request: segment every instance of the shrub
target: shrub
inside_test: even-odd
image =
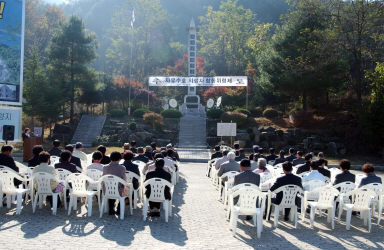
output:
[[[263,109],[260,107],[256,107],[251,109],[250,108],[250,112],[252,116],[257,117],[261,117],[263,114]]]
[[[153,129],[154,128],[157,127],[163,124],[163,117],[159,114],[152,112],[148,112],[150,113],[145,113],[143,117],[144,123],[151,125]]]
[[[248,116],[252,115],[251,114],[249,110],[242,108],[239,108],[235,109],[235,113],[236,112],[242,113]]]
[[[122,117],[127,114],[126,113],[124,110],[118,109],[113,109],[109,111],[110,116],[113,117]]]
[[[165,118],[179,118],[183,115],[182,114],[180,111],[173,109],[168,109],[170,110],[165,110],[161,111],[161,115]]]
[[[133,112],[133,116],[136,118],[143,118],[143,115],[152,111],[148,110],[150,109],[144,108],[139,108],[137,109]]]
[[[247,123],[247,116],[244,114],[239,112],[233,111],[235,112],[226,112],[221,115],[221,118],[223,122],[231,122],[237,123],[238,128],[239,127],[242,127],[246,125]]]
[[[278,111],[272,108],[268,108],[264,110],[263,115],[265,117],[270,119],[275,118],[277,118],[279,114]]]
[[[208,118],[215,119],[219,119],[224,111],[220,109],[209,109],[206,114]]]
[[[131,122],[129,125],[129,129],[132,130],[136,130],[137,126],[136,122]]]

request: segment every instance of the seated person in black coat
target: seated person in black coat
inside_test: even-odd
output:
[[[134,173],[140,176],[139,166],[133,163],[132,162],[134,155],[132,151],[128,150],[129,151],[125,151],[123,156],[124,160],[123,166],[124,165],[126,169],[126,170]],[[139,180],[135,178],[133,178],[132,183],[133,183],[133,187],[134,189],[138,189],[139,185]]]
[[[296,172],[296,174],[300,174],[305,172],[309,172],[310,171],[310,167],[312,160],[312,154],[308,153],[305,157],[305,162],[306,160],[305,164],[299,167],[298,168]]]
[[[152,147],[150,146],[146,146],[146,149],[144,154],[149,160],[149,161],[153,160],[152,153]]]
[[[279,157],[275,159],[274,165],[276,165],[282,163],[286,161],[285,156],[285,152],[284,150],[280,150],[279,155]]]
[[[134,160],[141,161],[145,163],[148,163],[149,159],[144,154],[144,149],[141,147],[140,146],[137,150],[138,156],[135,157]]]
[[[296,160],[296,152],[294,148],[290,148],[289,150],[289,154],[290,154],[287,158],[286,156],[286,160],[292,163],[295,158]]]
[[[351,182],[355,183],[355,175],[351,173],[350,173],[349,169],[350,171],[351,164],[349,160],[344,159],[340,161],[339,165],[339,169],[343,172],[335,176],[335,180],[333,184],[334,185],[336,185],[343,182]]]
[[[323,159],[319,159],[318,161],[317,159],[318,170],[321,174],[330,179],[331,178],[331,174],[329,170],[324,168],[326,163],[327,162]]]
[[[16,165],[14,160],[11,155],[13,148],[13,146],[9,145],[3,145],[1,148],[0,161],[0,165],[5,166],[10,168],[16,172],[19,172],[19,168]],[[17,188],[22,182],[16,179],[14,179],[14,184]],[[2,198],[1,196],[0,198]]]
[[[366,164],[364,164],[362,168],[363,171],[366,175],[366,177],[362,178],[360,183],[358,187],[360,188],[361,187],[368,184],[375,183],[382,183],[381,177],[375,175],[374,171],[374,167],[372,164],[368,163]]]
[[[75,164],[71,163],[70,164],[71,156],[71,152],[67,150],[63,150],[60,156],[60,162],[55,164],[54,166],[56,170],[57,169],[59,168],[64,169],[69,171],[72,173],[78,173],[77,169]]]
[[[215,148],[215,154],[214,152],[211,156],[211,160],[217,158],[221,158],[222,156],[222,154],[221,149],[219,145],[216,145]]]
[[[45,150],[43,149],[42,145],[35,145],[32,150],[33,156],[32,158],[28,160],[28,167],[34,167],[39,165],[40,163],[39,158],[39,154]]]
[[[130,146],[130,149],[135,155],[137,152],[136,145],[136,141],[131,141],[130,144],[131,148]]]
[[[160,178],[165,180],[171,183],[171,174],[170,174],[163,169],[163,168],[165,164],[164,159],[160,158],[157,158],[155,162],[155,170],[153,171],[148,172],[146,176],[146,181],[153,178]],[[149,202],[150,210],[150,215],[153,216],[160,216],[160,206],[161,204],[157,202]],[[165,187],[164,193],[165,199],[169,200],[171,199],[171,195],[169,187]],[[149,198],[151,193],[151,189],[150,185],[148,185],[144,188],[146,188],[145,194],[147,198]]]
[[[53,143],[53,148],[49,150],[49,154],[52,156],[60,156],[60,155],[62,151],[62,150],[59,149],[60,144],[61,144],[60,140],[54,140]]]
[[[279,157],[275,154],[275,150],[274,148],[270,148],[269,150],[270,156],[269,154],[266,158],[267,161],[267,165],[269,161],[275,161],[276,157],[277,158]]]
[[[287,161],[282,164],[283,171],[285,175],[281,177],[279,177],[270,189],[272,191],[276,190],[281,187],[287,185],[294,185],[298,186],[302,188],[302,183],[301,178],[292,174],[292,169],[293,171],[292,165],[291,163]],[[271,199],[272,204],[280,204],[282,200],[283,196],[283,194],[284,193],[280,192],[276,194],[276,197]],[[288,221],[289,218],[290,208],[286,208],[285,211],[285,216],[283,220]],[[295,202],[298,207],[300,207],[301,203],[300,198],[298,197],[297,196]]]
[[[259,146],[257,145],[253,145],[253,154],[252,152],[249,156],[249,160],[253,161],[254,159],[254,155],[258,153],[259,153]]]
[[[320,159],[324,160],[325,164],[325,166],[328,166],[328,162],[324,157],[324,153],[323,152],[319,152],[318,154],[318,158],[320,161]]]
[[[306,162],[304,158],[303,159],[304,153],[303,151],[298,151],[297,154],[297,158],[292,161],[293,166],[298,166],[296,165],[304,164]]]
[[[239,161],[238,162],[244,159],[247,159],[246,155],[245,157],[245,152],[243,148],[240,148],[239,151],[239,155],[235,157],[235,161]]]
[[[239,156],[240,144],[238,143],[236,143],[234,144],[235,156]]]
[[[103,155],[103,157],[100,163],[104,165],[106,165],[110,163],[111,161],[110,157],[109,157],[105,155],[106,153],[106,147],[102,145],[101,145],[97,147],[97,151],[100,151]]]
[[[74,150],[74,149],[73,145],[69,144],[65,146],[65,150],[69,151],[71,154],[70,163],[72,163],[77,166],[77,167],[82,168],[81,162],[80,158],[73,156],[72,154]]]

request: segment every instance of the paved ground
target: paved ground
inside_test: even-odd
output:
[[[280,222],[278,229],[273,229],[270,222],[264,222],[264,229],[261,239],[256,239],[255,229],[247,222],[239,220],[237,237],[233,237],[228,223],[225,219],[225,212],[221,203],[217,201],[217,192],[205,176],[205,164],[185,163],[181,167],[181,179],[175,190],[173,216],[167,225],[162,218],[142,222],[141,209],[135,210],[133,216],[126,216],[123,222],[111,216],[105,215],[101,220],[97,215],[98,209],[94,209],[93,217],[89,218],[84,216],[85,208],[77,215],[73,214],[68,217],[63,209],[59,209],[57,216],[53,216],[46,207],[33,214],[30,205],[24,208],[20,216],[16,216],[14,207],[10,212],[5,208],[0,208],[0,249],[7,249],[95,249],[129,248],[136,249],[154,248],[161,249],[177,249],[181,248],[198,249],[249,249],[256,248],[279,249],[341,249],[384,248],[383,232],[384,226],[377,226],[375,218],[372,229],[372,233],[368,233],[360,220],[353,218],[351,230],[346,232],[344,223],[336,222],[336,229],[332,232],[324,218],[317,218],[314,229],[308,228],[308,221],[304,224],[300,222],[296,230],[290,223]]]

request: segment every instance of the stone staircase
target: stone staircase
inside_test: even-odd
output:
[[[199,113],[187,113],[180,119],[179,140],[179,146],[177,150],[180,155],[181,161],[196,162],[206,162],[209,156],[209,150],[207,149],[206,138],[206,118]]]
[[[82,115],[82,117],[78,125],[74,135],[72,139],[71,143],[81,142],[83,143],[83,147],[91,147],[93,142],[94,142],[101,133],[106,119],[106,115],[98,116],[86,115]]]

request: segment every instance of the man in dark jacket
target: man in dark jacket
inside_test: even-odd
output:
[[[45,150],[43,149],[42,145],[35,145],[32,150],[33,156],[32,158],[28,160],[28,167],[34,167],[39,165],[40,163],[39,158],[39,154]]]
[[[318,166],[318,170],[321,174],[330,179],[331,178],[331,174],[329,170],[324,168],[326,163],[327,162],[323,159],[320,159],[316,161]]]
[[[71,156],[71,152],[67,150],[63,150],[60,156],[60,162],[55,164],[55,169],[57,169],[59,168],[67,170],[73,173],[77,173],[78,172],[75,164],[71,163],[70,164]]]
[[[235,161],[239,162],[240,161],[244,159],[247,159],[246,155],[245,157],[245,152],[243,148],[240,148],[239,151],[239,155],[235,157]]]
[[[287,161],[282,164],[283,171],[285,175],[281,177],[279,177],[270,189],[272,191],[276,190],[281,187],[287,185],[295,185],[300,187],[303,188],[301,178],[292,174],[292,165],[291,163]],[[280,204],[282,200],[283,196],[283,192],[276,193],[276,197],[271,199],[272,204]],[[285,216],[283,220],[288,221],[289,218],[290,208],[286,208],[285,211]],[[297,196],[295,202],[297,206],[300,206],[300,198],[298,197]]]
[[[14,160],[11,155],[13,148],[13,146],[9,145],[3,145],[1,148],[0,161],[0,165],[5,166],[10,168],[16,172],[19,172],[19,168],[16,165]],[[17,188],[22,182],[16,179],[14,179],[14,184]],[[1,196],[0,198],[2,198]]]
[[[165,164],[164,159],[160,158],[157,158],[155,162],[155,170],[147,173],[145,182],[146,181],[153,178],[160,178],[165,180],[171,183],[171,174],[170,174],[163,169],[163,168]],[[159,217],[160,215],[160,206],[161,204],[157,202],[149,202],[150,210],[150,216],[154,216]],[[171,199],[171,195],[169,187],[165,187],[164,192],[165,199],[169,200]],[[148,185],[144,188],[146,188],[145,194],[147,198],[149,198],[151,193],[151,189],[150,185]]]
[[[216,145],[215,148],[215,154],[214,152],[211,156],[211,160],[213,159],[222,157],[222,154],[221,149],[219,145]]]
[[[306,162],[304,158],[303,159],[304,153],[303,151],[298,151],[297,154],[297,158],[292,161],[293,166],[300,165],[300,164],[304,164]]]
[[[334,185],[336,185],[343,182],[351,182],[355,183],[355,175],[349,172],[351,164],[349,160],[344,159],[340,161],[339,166],[342,173],[339,174],[335,176],[335,180],[333,184]]]
[[[382,181],[380,177],[375,175],[374,171],[374,167],[372,164],[368,163],[366,164],[364,164],[362,168],[363,171],[366,175],[366,177],[362,179],[361,180],[360,185],[359,183],[359,188],[365,185],[373,183],[382,183]]]
[[[305,164],[299,167],[298,168],[296,172],[296,174],[300,174],[305,172],[309,172],[310,171],[310,167],[312,160],[312,154],[308,153],[305,157]]]
[[[53,148],[49,150],[48,154],[49,153],[52,156],[59,156],[60,158],[60,155],[62,151],[62,150],[59,149],[59,147],[61,143],[59,140],[54,140],[53,143]]]
[[[134,173],[140,176],[139,166],[133,163],[132,164],[132,160],[134,156],[134,155],[132,151],[128,150],[129,151],[125,151],[123,156],[124,160],[123,166],[124,165],[126,169],[126,170]],[[138,189],[139,185],[139,180],[135,178],[133,178],[133,182],[132,180],[134,190],[135,189]]]
[[[275,159],[274,165],[276,165],[282,163],[286,161],[285,156],[285,152],[284,150],[280,150],[279,155],[279,157]]]
[[[241,173],[235,176],[234,179],[234,186],[244,183],[249,183],[254,184],[257,186],[259,186],[260,182],[260,175],[256,173],[252,172],[251,167],[250,160],[246,159],[243,159],[240,163],[240,165]]]
[[[77,167],[82,168],[81,163],[81,162],[80,158],[73,156],[72,154],[74,150],[74,149],[73,145],[69,144],[65,146],[65,150],[67,150],[71,153],[70,162],[71,163],[75,164]]]
[[[270,148],[269,151],[270,154],[266,157],[267,163],[269,163],[269,161],[275,161],[276,157],[277,158],[279,157],[275,154],[275,150],[274,148]]]
[[[135,157],[134,160],[141,161],[145,163],[148,163],[149,159],[144,154],[144,149],[141,147],[140,146],[137,150],[138,156]]]
[[[289,150],[289,154],[290,154],[287,158],[286,156],[286,160],[292,163],[295,158],[296,160],[296,154],[295,154],[296,152],[294,148],[290,148]]]
[[[100,145],[99,147],[98,145],[97,151],[100,151],[103,155],[103,157],[100,163],[104,165],[106,165],[110,163],[111,161],[110,157],[106,156],[106,147],[102,145]]]

